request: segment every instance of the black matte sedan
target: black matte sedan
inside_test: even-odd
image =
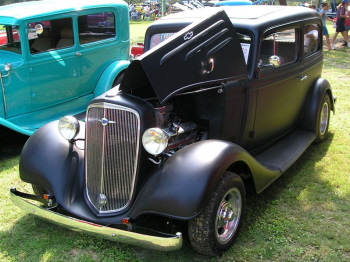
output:
[[[70,116],[42,127],[27,141],[20,158],[20,178],[33,185],[35,196],[11,189],[11,198],[14,203],[29,212],[71,229],[83,231],[109,239],[161,250],[173,250],[182,246],[182,232],[188,232],[190,242],[194,249],[205,255],[216,256],[231,248],[238,234],[245,211],[247,186],[253,188],[249,192],[261,193],[293,164],[312,143],[319,143],[326,139],[331,111],[335,111],[333,94],[329,82],[322,77],[322,23],[319,15],[311,9],[300,7],[272,6],[236,6],[223,9],[207,8],[170,15],[153,23],[146,32],[145,53],[131,63],[120,85],[91,101],[87,109],[86,119],[83,123]],[[35,206],[25,199],[40,200],[46,206]]]

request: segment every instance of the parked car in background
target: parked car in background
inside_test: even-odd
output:
[[[95,97],[117,85],[129,63],[129,28],[128,9],[126,3],[118,0],[86,1],[34,1],[0,6],[0,72],[1,76],[0,115],[0,125],[7,127],[23,134],[30,135],[43,125],[67,114],[78,114],[85,112],[87,104]]]
[[[188,231],[190,243],[196,251],[209,256],[216,256],[231,248],[242,224],[246,206],[246,188],[251,188],[250,192],[261,193],[293,164],[311,144],[324,141],[327,136],[331,111],[336,111],[330,82],[321,77],[323,65],[322,40],[322,21],[317,13],[308,8],[280,6],[236,6],[223,8],[206,8],[169,15],[153,23],[147,31],[145,41],[146,52],[131,62],[120,85],[92,100],[88,107],[85,123],[69,115],[44,126],[28,139],[21,154],[19,166],[20,178],[33,186],[34,195],[22,192],[14,188],[10,192],[13,203],[30,213],[72,229],[89,233],[113,240],[161,250],[173,250],[182,246],[182,232]],[[37,206],[27,200],[38,200],[46,205]],[[316,31],[320,37],[310,38],[309,31]]]

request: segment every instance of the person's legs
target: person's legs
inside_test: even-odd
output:
[[[332,49],[334,50],[335,49],[335,45],[334,44],[336,39],[339,32],[335,32],[335,34],[333,36],[331,44],[330,44]]]
[[[341,33],[344,39],[347,44],[348,47],[350,47],[350,44],[348,40],[348,36],[346,31],[342,31]]]
[[[327,48],[329,52],[331,50],[330,39],[328,33],[326,36],[325,34]]]

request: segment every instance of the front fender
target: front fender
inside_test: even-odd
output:
[[[119,74],[126,70],[130,63],[131,62],[124,60],[120,60],[122,61],[116,61],[109,65],[102,74],[98,82],[94,91],[94,93],[95,97],[96,97],[104,93],[113,87],[114,80],[119,76]]]
[[[84,161],[83,150],[79,149],[73,144],[64,139],[59,133],[57,125],[59,125],[57,120],[45,125],[39,129],[29,138],[24,146],[20,157],[19,168],[20,178],[25,182],[38,185],[46,190],[55,197],[58,203],[66,203],[69,207],[68,201],[75,198],[78,192],[82,191],[83,180],[83,175],[77,175],[82,174]],[[82,128],[80,134],[84,135],[84,123],[80,123]]]
[[[318,111],[321,105],[323,97],[326,93],[330,96],[331,104],[331,109],[335,114],[335,106],[332,91],[330,84],[327,80],[323,78],[319,78],[316,82],[314,87],[309,97],[300,125],[300,129],[306,131],[313,132],[311,133],[316,133],[318,119],[317,118]]]
[[[226,141],[212,140],[208,140],[195,143],[180,150],[172,156],[150,176],[142,188],[130,212],[131,218],[135,219],[139,216],[146,213],[153,213],[170,217],[187,220],[197,216],[203,210],[207,203],[221,176],[228,167],[236,162],[243,162],[253,171],[274,179],[281,174],[278,170],[271,171],[262,166],[246,151],[238,145]]]

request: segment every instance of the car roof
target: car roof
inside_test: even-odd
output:
[[[37,17],[42,16],[49,15],[78,10],[82,10],[90,8],[104,7],[108,7],[120,5],[127,5],[124,1],[118,0],[71,0],[67,1],[57,0],[44,0],[40,1],[34,1],[24,2],[0,6],[0,18],[14,18],[18,20]]]
[[[271,26],[282,24],[289,22],[315,18],[320,18],[317,12],[309,8],[294,6],[278,6],[258,5],[246,6],[232,6],[218,7],[224,9],[234,26],[240,28],[267,28]],[[200,9],[181,12],[168,16],[162,18],[150,25],[156,27],[166,24],[170,25],[181,24],[188,24],[200,20],[202,17],[207,15],[217,8],[208,7]]]

